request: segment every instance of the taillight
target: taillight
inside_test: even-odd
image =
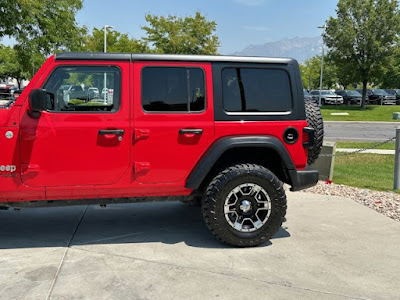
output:
[[[311,148],[314,146],[315,142],[315,132],[314,128],[310,127],[304,127],[303,130],[303,140],[302,138],[304,148]]]

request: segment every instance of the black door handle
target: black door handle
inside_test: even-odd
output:
[[[180,129],[179,132],[179,134],[195,134],[199,135],[203,133],[203,129]]]
[[[120,129],[112,130],[108,130],[102,129],[104,130],[99,130],[98,134],[101,135],[122,135],[124,134],[124,130]]]

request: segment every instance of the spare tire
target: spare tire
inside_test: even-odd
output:
[[[314,146],[308,149],[308,155],[307,160],[308,164],[313,164],[317,159],[320,153],[322,148],[324,131],[323,128],[323,120],[321,112],[319,107],[314,100],[306,100],[305,102],[306,118],[308,125],[314,129]]]

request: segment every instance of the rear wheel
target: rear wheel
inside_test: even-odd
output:
[[[322,115],[318,106],[314,101],[305,101],[306,118],[309,126],[314,129],[315,140],[313,148],[308,149],[308,153],[307,162],[310,164],[314,163],[317,159],[320,153],[322,148],[324,131]]]
[[[202,202],[202,209],[204,220],[211,231],[219,240],[230,245],[243,247],[259,245],[269,240],[279,229],[286,213],[286,196],[281,181],[270,171],[262,166],[251,164],[240,164],[228,168],[220,173],[212,180],[207,189]]]

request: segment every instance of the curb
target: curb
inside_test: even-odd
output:
[[[367,153],[377,154],[386,155],[393,155],[395,154],[395,150],[374,149],[373,149],[370,149],[360,152],[360,154]],[[336,152],[355,152],[361,149],[351,148],[336,148]]]
[[[386,124],[391,125],[389,124],[395,125],[399,125],[400,127],[400,121],[398,122],[387,122],[381,121],[383,122],[375,121],[322,121],[325,123],[342,123],[347,124],[351,123],[358,124]]]

